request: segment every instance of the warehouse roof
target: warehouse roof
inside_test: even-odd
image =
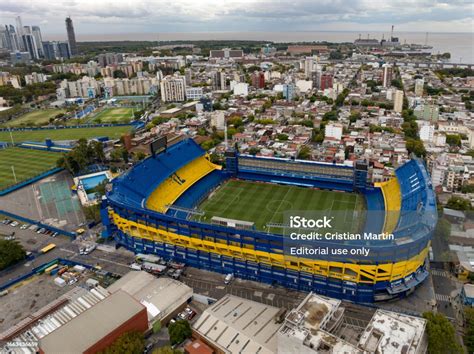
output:
[[[65,324],[41,339],[39,345],[43,352],[48,353],[55,353],[59,352],[68,353],[82,353],[115,329],[144,309],[145,307],[124,291],[118,291],[103,300],[79,315],[69,322]]]
[[[178,281],[165,277],[158,278],[143,271],[131,271],[106,289],[112,293],[120,289],[128,293],[141,303],[147,308],[149,321],[159,318],[160,319],[165,317],[193,296],[193,291],[190,287]]]
[[[226,296],[207,309],[200,317],[192,327],[209,341],[219,346],[224,352],[233,353],[257,353],[261,354],[277,352],[277,339],[276,334],[280,326],[275,320],[275,315],[279,312],[278,308],[230,295]]]

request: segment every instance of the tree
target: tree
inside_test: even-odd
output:
[[[422,315],[427,320],[428,350],[429,353],[434,353],[438,354],[447,353],[445,354],[463,353],[463,349],[457,341],[454,327],[444,315],[439,313],[426,312]]]
[[[467,308],[467,306],[465,310],[466,326],[465,324],[466,329],[464,337],[464,343],[467,348],[468,353],[473,353],[474,351],[474,308]]]
[[[451,223],[447,220],[443,218],[440,218],[436,226],[435,231],[435,237],[441,239],[447,242],[451,233]]]
[[[471,210],[472,206],[470,201],[461,197],[453,196],[447,201],[446,208],[457,210],[463,210],[463,211],[467,210]]]
[[[460,135],[456,134],[447,134],[446,137],[446,143],[450,145],[451,146],[456,146],[460,147],[461,145],[461,139]]]
[[[142,354],[144,350],[145,344],[144,334],[137,331],[133,331],[131,332],[126,332],[115,341],[107,348],[99,352],[101,354],[120,354],[124,353],[131,354]]]
[[[179,350],[178,349],[174,349],[170,346],[163,346],[165,347],[158,348],[154,350],[153,350],[152,354],[181,354],[183,353]]]
[[[100,204],[95,204],[88,206],[84,206],[83,208],[86,219],[91,221],[98,222],[101,220],[100,211]]]
[[[287,141],[288,139],[288,135],[280,133],[278,134],[277,135],[277,139],[281,141]]]
[[[116,78],[126,78],[126,74],[121,70],[114,70],[113,73],[113,77]]]
[[[409,153],[414,153],[417,157],[422,157],[426,156],[426,151],[424,147],[424,145],[422,141],[417,139],[407,139],[406,142],[406,148]]]
[[[188,321],[183,320],[179,320],[169,325],[168,330],[171,344],[173,345],[181,343],[186,339],[191,337],[192,333],[190,325]]]
[[[0,271],[26,258],[26,253],[23,247],[17,241],[0,239]]]
[[[307,146],[303,146],[299,151],[297,157],[299,159],[301,159],[306,160],[310,158],[311,154],[311,149]]]

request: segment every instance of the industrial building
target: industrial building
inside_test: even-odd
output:
[[[281,324],[275,322],[275,318],[279,312],[278,308],[231,295],[227,295],[207,309],[193,325],[193,331],[195,336],[212,347],[219,353],[250,353],[269,354],[277,352],[277,341],[276,334]]]
[[[310,293],[298,306],[287,313],[285,309],[281,309],[234,296],[228,295],[214,304],[203,313],[193,325],[193,336],[213,349],[215,353],[302,353],[306,354],[327,353],[372,353],[415,354],[427,352],[426,319],[383,310],[376,310],[364,328],[351,328],[345,325],[346,310],[340,300],[325,297]]]
[[[148,325],[146,307],[137,301],[127,293],[119,290],[101,301],[44,337],[39,340],[39,350],[40,354],[47,353],[95,353],[108,347],[123,334],[130,331],[135,331],[144,332],[148,329]]]
[[[133,271],[128,273],[109,287],[107,290],[113,293],[120,290],[127,293],[146,307],[148,315],[148,320],[150,327],[159,320],[161,324],[166,324],[169,320],[183,310],[191,299],[193,294],[193,289],[178,281],[168,278],[162,277],[158,278],[144,271]]]

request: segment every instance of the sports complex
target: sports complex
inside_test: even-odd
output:
[[[427,171],[421,160],[411,159],[396,169],[393,177],[386,182],[374,184],[369,183],[367,163],[361,161],[348,165],[242,155],[230,149],[225,153],[225,168],[211,163],[204,150],[191,139],[185,139],[164,149],[137,164],[127,172],[113,180],[112,188],[102,202],[101,214],[108,236],[113,236],[118,244],[137,253],[151,253],[195,267],[271,284],[364,303],[405,297],[427,278],[426,262],[431,236],[437,222],[436,200]],[[283,212],[288,210],[343,212],[353,221],[361,222],[361,229],[368,232],[394,234],[393,239],[371,244],[372,251],[369,256],[333,256],[320,259],[290,256],[285,251]],[[334,240],[320,240],[320,246],[334,246]],[[337,245],[349,250],[356,245],[342,242]]]

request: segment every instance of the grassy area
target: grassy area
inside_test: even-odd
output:
[[[59,109],[43,109],[39,110],[35,110],[5,123],[4,126],[7,127],[11,127],[34,126],[40,126],[49,124],[49,119],[54,117],[59,114],[65,112],[65,110]]]
[[[125,107],[123,108],[106,108],[101,111],[93,117],[92,122],[97,123],[127,123],[131,121],[133,116],[134,108]]]
[[[119,138],[125,133],[131,130],[131,126],[123,126],[119,127],[108,127],[86,128],[55,129],[36,130],[28,131],[16,131],[12,132],[14,142],[17,143],[24,141],[43,141],[48,138],[55,140],[76,140],[82,138],[91,138],[101,136],[107,136],[111,139]],[[0,141],[11,142],[10,132],[0,132]]]
[[[333,212],[341,213],[345,213],[344,225],[339,225],[341,230],[356,221],[357,216],[355,212],[365,209],[364,199],[361,195],[353,193],[345,193],[294,186],[290,186],[235,180],[230,180],[213,193],[207,200],[202,203],[199,209],[205,212],[202,221],[211,222],[212,216],[217,216],[234,219],[254,222],[257,229],[267,231],[265,225],[270,222],[275,223],[283,223],[284,211],[328,211],[328,216]],[[271,231],[281,233],[281,229],[277,231],[272,229]]]
[[[0,149],[0,190],[4,189],[9,186],[15,184],[15,180],[13,176],[12,167],[13,166],[18,183],[36,176],[39,174],[55,167],[57,159],[62,156],[59,153],[18,148],[9,148],[5,149]]]

